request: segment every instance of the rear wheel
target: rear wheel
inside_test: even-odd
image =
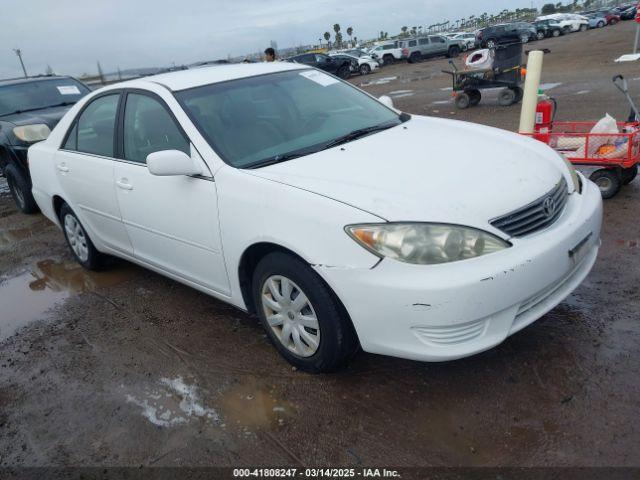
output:
[[[613,25],[617,24],[618,21],[616,19],[612,19],[610,23],[608,24]]]
[[[509,87],[513,92],[514,90],[515,96],[514,103],[517,103],[521,101],[523,97],[523,89],[520,87]]]
[[[360,66],[359,70],[361,75],[367,75],[371,73],[371,68],[368,64],[364,64]]]
[[[300,259],[286,253],[276,252],[268,255],[259,262],[253,275],[252,288],[256,311],[269,338],[281,355],[290,363],[300,369],[312,372],[325,372],[332,371],[344,365],[357,350],[358,344],[355,332],[347,315],[337,298],[316,272]]]
[[[459,56],[460,52],[460,48],[456,46],[454,46],[449,48],[448,55],[446,55],[450,58],[455,58]]]
[[[581,24],[579,29],[581,32],[585,32],[588,28],[588,25],[582,24]]]
[[[536,35],[538,40],[543,40],[545,37],[545,33],[542,31],[538,31]]]
[[[486,48],[491,49],[492,49],[496,48],[497,44],[496,40],[492,39],[490,39],[486,41]]]
[[[605,26],[605,22],[603,21],[599,21],[597,24],[597,28],[603,28]]]
[[[621,181],[620,174],[614,169],[599,169],[592,173],[589,179],[594,182],[599,188],[603,199],[608,199],[614,197],[619,192],[622,183]]]
[[[554,29],[552,32],[552,36],[555,37],[559,37],[562,33],[562,31],[558,29]]]
[[[11,194],[17,207],[22,213],[29,214],[37,213],[39,209],[31,192],[31,189],[28,181],[24,177],[23,173],[18,168],[13,165],[8,165],[5,171],[5,175],[7,179],[7,183]]]
[[[390,65],[394,63],[395,63],[395,58],[394,56],[390,54],[387,54],[383,56],[383,61],[384,65]]]
[[[527,43],[529,42],[529,35],[525,35],[527,34],[520,36],[521,40],[521,42],[526,44]]]
[[[422,61],[422,54],[419,52],[413,52],[409,57],[409,63],[418,63]]]
[[[504,106],[509,106],[513,104],[516,100],[516,92],[509,88],[505,88],[499,92],[498,101],[499,105]]]
[[[105,261],[108,257],[97,250],[78,218],[69,206],[65,203],[61,207],[59,216],[65,237],[74,257],[78,263],[88,270],[100,270],[104,265]]]
[[[466,109],[470,106],[471,102],[471,98],[470,95],[465,92],[456,95],[455,102],[456,107],[459,109]]]
[[[622,184],[625,185],[630,183],[636,178],[638,171],[638,166],[637,164],[632,167],[627,168],[623,169],[622,174]]]

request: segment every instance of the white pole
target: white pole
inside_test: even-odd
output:
[[[535,115],[537,104],[537,95],[540,83],[544,53],[538,50],[529,52],[526,70],[526,75],[520,120],[519,133],[534,133],[535,121]]]
[[[635,38],[633,53],[636,54],[637,52],[638,44],[640,33],[640,23],[638,23],[637,26]]]

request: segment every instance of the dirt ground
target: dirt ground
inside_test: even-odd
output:
[[[295,371],[281,359],[253,318],[185,286],[121,261],[102,274],[86,273],[74,263],[58,230],[41,217],[18,214],[0,181],[0,466],[176,466],[315,465],[392,466],[640,466],[640,226],[640,179],[606,202],[601,254],[592,273],[580,288],[557,308],[495,349],[467,359],[441,364],[419,363],[361,353],[347,370],[331,375],[312,376]],[[635,30],[632,21],[617,26],[538,43],[552,51],[545,59],[544,86],[559,102],[559,119],[598,119],[608,112],[623,120],[630,110],[610,79],[618,71],[629,77],[631,89],[640,94],[640,64],[616,65],[612,59],[630,50]],[[491,91],[478,107],[465,111],[453,110],[446,60],[435,60],[413,65],[395,65],[353,81],[376,95],[391,94],[399,108],[412,113],[450,117],[516,130],[519,107],[498,107]]]

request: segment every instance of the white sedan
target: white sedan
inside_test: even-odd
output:
[[[380,64],[370,56],[366,55],[358,55],[350,53],[336,53],[329,56],[347,56],[354,59],[358,62],[358,67],[360,75],[366,75],[378,70],[380,66]]]
[[[309,371],[330,371],[344,364],[358,350],[425,361],[451,360],[490,349],[552,309],[582,282],[594,264],[599,246],[602,210],[600,191],[544,144],[501,130],[458,121],[410,115],[393,110],[389,97],[379,100],[331,75],[299,64],[269,63],[232,65],[175,72],[112,85],[91,93],[74,106],[45,140],[29,148],[29,159],[34,195],[44,215],[61,227],[76,260],[88,269],[100,268],[106,255],[120,256],[257,315],[276,348],[291,364]]]

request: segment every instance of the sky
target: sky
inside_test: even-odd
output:
[[[22,70],[13,49],[20,47],[28,74],[44,73],[49,64],[56,73],[76,75],[97,73],[98,60],[105,73],[128,68],[169,66],[240,55],[263,50],[274,40],[280,48],[316,43],[326,30],[333,33],[332,24],[340,23],[343,33],[350,25],[358,38],[373,38],[382,30],[394,34],[399,32],[401,26],[428,25],[448,19],[454,20],[474,14],[495,13],[507,8],[541,7],[545,0],[406,0],[400,2],[372,0],[233,0],[2,0],[3,20],[0,32],[0,78],[22,76]]]

